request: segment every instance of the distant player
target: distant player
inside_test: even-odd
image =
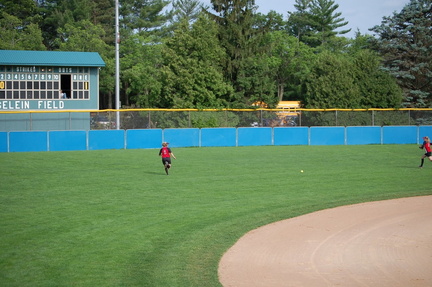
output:
[[[169,174],[168,170],[170,169],[171,165],[171,155],[175,160],[176,158],[174,154],[173,154],[171,150],[168,146],[169,143],[165,142],[163,142],[162,145],[162,147],[159,152],[159,156],[163,157],[162,158],[162,162],[164,166],[166,174],[168,175]]]
[[[423,137],[424,142],[423,143],[421,146],[419,146],[420,149],[424,149],[426,152],[421,158],[421,165],[418,167],[422,168],[424,163],[424,160],[427,156],[431,162],[432,161],[432,157],[431,150],[430,141],[429,137],[425,136],[426,137]]]

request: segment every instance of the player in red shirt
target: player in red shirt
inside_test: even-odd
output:
[[[431,148],[430,141],[429,137],[425,136],[426,137],[423,137],[424,142],[423,143],[421,146],[419,146],[420,149],[424,149],[426,152],[421,158],[421,165],[418,167],[422,168],[424,163],[424,160],[427,156],[431,162],[432,160],[432,152]]]
[[[171,150],[168,146],[169,143],[165,142],[163,142],[162,145],[162,147],[159,152],[159,156],[163,157],[162,158],[162,162],[164,166],[166,174],[168,175],[169,174],[168,171],[170,169],[171,165],[171,155],[175,160],[176,158],[174,154],[173,154]]]

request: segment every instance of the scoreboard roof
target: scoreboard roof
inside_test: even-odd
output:
[[[81,52],[59,51],[33,51],[11,50],[0,50],[0,65],[29,66],[45,66],[90,67],[104,67],[105,63],[97,52]]]

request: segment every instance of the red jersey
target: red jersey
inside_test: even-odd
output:
[[[162,147],[160,150],[159,155],[163,156],[161,157],[164,158],[169,158],[170,156],[171,151],[170,148],[166,147]]]
[[[427,152],[431,152],[431,149],[430,142],[428,142],[424,141],[422,147],[423,145],[423,147],[426,151]]]

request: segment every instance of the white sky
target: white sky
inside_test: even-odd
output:
[[[334,12],[340,12],[343,14],[340,16],[350,23],[343,28],[349,29],[351,27],[352,31],[344,36],[353,37],[358,28],[362,34],[372,34],[368,29],[380,24],[384,16],[392,16],[394,11],[400,12],[404,6],[410,2],[410,0],[332,0],[340,7]],[[292,0],[255,0],[255,4],[259,6],[258,11],[266,15],[271,9],[284,16],[284,20],[287,20],[287,11],[295,11],[294,5],[296,1]],[[202,0],[203,3],[211,7],[210,0]]]

